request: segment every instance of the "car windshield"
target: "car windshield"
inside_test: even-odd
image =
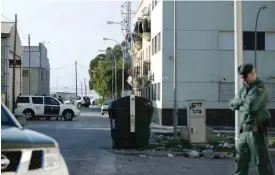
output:
[[[14,117],[12,113],[6,108],[2,105],[1,106],[1,126],[10,126],[22,128],[21,127],[20,125]]]

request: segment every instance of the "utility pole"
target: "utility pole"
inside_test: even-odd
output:
[[[82,80],[81,82],[81,96],[83,96],[83,92],[82,85]]]
[[[86,82],[84,77],[84,84],[85,92],[85,96],[87,96],[87,95]]]
[[[75,61],[75,71],[76,85],[76,98],[78,95],[78,90],[77,87],[78,89],[77,84],[77,61]]]
[[[121,14],[122,12],[123,19],[121,23],[122,25],[122,30],[125,30],[126,34],[128,37],[132,37],[131,34],[131,15],[133,14],[131,8],[131,1],[125,1],[127,2],[123,3],[121,7],[122,9]],[[132,65],[126,68],[128,69],[131,67],[132,67],[132,73],[133,71],[133,63],[132,63],[128,53],[131,48],[131,44],[132,40],[128,41],[126,37],[125,38],[125,49],[121,50],[123,51],[122,76],[122,98],[124,95],[124,83],[125,85],[124,78],[124,71],[125,63],[124,61],[125,59],[129,66],[130,64],[128,63],[131,63]],[[133,93],[133,73],[132,74],[132,95]]]
[[[177,139],[177,131],[178,119],[177,102],[177,17],[176,19],[177,15],[177,3],[176,5],[177,0],[174,0],[174,61],[174,81],[173,85],[174,97],[174,102],[173,117],[174,135],[174,139]]]
[[[243,64],[243,37],[242,32],[243,34],[242,27],[242,1],[236,0],[234,0],[234,70],[235,74],[234,78],[235,82],[235,94],[236,96],[238,92],[241,85],[241,80],[238,74],[238,72],[237,70],[240,65]],[[240,133],[240,125],[239,112],[237,109],[235,112],[235,146],[237,147],[238,142]]]
[[[28,73],[29,87],[29,95],[31,95],[31,53],[30,38],[30,34],[28,34],[28,47],[29,61],[29,68]]]
[[[15,26],[14,41],[13,56],[13,75],[12,79],[13,77],[12,92],[12,113],[14,113],[15,107],[15,74],[16,70],[15,72],[16,64],[16,52],[17,36],[17,14],[15,14]]]

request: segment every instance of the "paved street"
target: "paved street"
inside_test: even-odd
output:
[[[82,115],[73,121],[57,121],[53,119],[49,121],[42,120],[38,121],[30,121],[26,126],[26,128],[32,129],[48,135],[54,138],[58,141],[60,148],[69,168],[71,175],[113,175],[117,174],[124,175],[152,174],[157,175],[166,175],[169,173],[176,175],[221,175],[221,174],[228,175],[233,174],[234,166],[233,160],[219,160],[197,159],[191,159],[180,157],[169,158],[165,156],[155,156],[142,158],[138,155],[131,155],[113,154],[111,151],[111,143],[109,127],[109,120],[107,115],[101,116],[99,109],[91,108],[82,109]],[[250,175],[256,175],[255,172]]]

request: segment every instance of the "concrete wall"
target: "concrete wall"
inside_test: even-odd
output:
[[[0,70],[6,72],[6,92],[2,92],[3,95],[1,96],[5,99],[7,99],[7,103],[6,104],[9,109],[12,110],[12,94],[13,74],[13,68],[9,68],[9,60],[13,60],[14,46],[15,30],[14,26],[13,26],[10,31],[10,33],[8,37],[7,38],[3,38],[3,43],[7,42],[6,43],[6,47],[2,50],[0,51],[5,53],[6,54],[2,56],[5,56],[5,67],[6,71],[4,70]],[[15,99],[21,93],[22,89],[22,72],[21,68],[16,68],[15,71]],[[21,60],[22,56],[21,46],[21,42],[19,34],[17,32],[16,36],[17,40],[16,41],[16,51],[15,49],[16,58],[17,60]],[[3,86],[3,84],[0,85]]]
[[[234,50],[219,50],[219,40],[220,32],[227,31],[233,32],[234,28],[233,19],[233,2],[227,2],[221,1],[215,2],[177,1],[177,42],[178,90],[177,99],[178,97],[178,108],[185,111],[179,111],[179,117],[186,117],[186,100],[193,99],[202,99],[206,100],[206,108],[210,109],[228,109],[228,101],[223,102],[219,101],[219,89],[220,83],[234,83]],[[157,108],[173,109],[173,59],[170,58],[173,56],[173,1],[160,1],[152,12],[152,36],[162,30],[162,52],[155,54],[152,58],[152,69],[155,74],[155,82],[162,82],[161,92],[162,90],[161,104],[156,103]],[[243,31],[253,31],[258,8],[266,4],[268,8],[261,12],[258,25],[258,31],[275,31],[275,23],[274,19],[275,13],[275,6],[274,2],[253,1],[249,2],[243,2]],[[274,76],[275,55],[275,51],[258,51],[258,63],[257,71],[259,76],[265,79],[270,76]],[[254,51],[244,51],[244,62],[254,62]],[[171,109],[168,115],[162,112],[160,122],[165,117],[171,121]],[[214,111],[207,114],[211,117],[222,116]],[[274,109],[275,103],[271,102],[268,106]],[[234,95],[234,90],[231,85],[231,90]],[[161,78],[166,77],[164,82]]]
[[[218,102],[218,84],[213,82],[234,82],[234,51],[223,51],[219,50],[219,31],[233,31],[233,8],[232,3],[226,2],[178,2],[178,18],[179,18],[177,34],[178,38],[177,42],[178,64],[181,67],[178,67],[178,86],[179,92],[178,97],[179,101],[183,101],[194,98],[204,99],[211,102]],[[243,27],[244,31],[254,31],[255,17],[258,9],[263,5],[268,5],[267,9],[261,13],[258,28],[259,31],[274,31],[275,27],[275,23],[272,19],[275,14],[275,4],[271,2],[243,2]],[[164,48],[163,65],[166,65],[162,76],[173,77],[173,62],[167,58],[173,54],[173,26],[173,15],[173,3],[165,0],[164,13],[164,21],[166,21],[163,26],[164,30],[164,38],[163,40],[165,44]],[[270,76],[274,73],[275,55],[275,51],[258,51],[258,59],[264,61],[259,61],[257,70],[259,75]],[[164,106],[171,107],[173,99],[171,91],[164,91],[163,95],[165,100]],[[244,51],[244,62],[253,62],[254,51]],[[172,81],[163,82],[164,89],[172,89]],[[217,103],[208,107],[216,107]],[[218,107],[224,107],[223,104]]]
[[[31,82],[32,86],[31,91],[32,95],[37,94],[41,95],[50,93],[50,66],[46,47],[41,43],[39,43],[39,46],[30,46],[32,47],[36,47],[38,48],[34,51],[31,50],[31,64],[30,62],[31,70]],[[25,70],[28,70],[29,64],[29,54],[28,50],[27,50],[23,52],[23,55],[24,59],[23,64]],[[24,89],[23,91],[28,94],[29,91],[28,88],[29,85],[27,77],[24,77],[23,85]],[[35,74],[35,75],[32,74],[36,73]]]

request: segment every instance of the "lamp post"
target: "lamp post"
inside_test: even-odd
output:
[[[113,74],[114,76],[113,71],[113,60],[112,63],[112,97],[113,99],[117,99],[117,71],[116,67],[117,67],[116,59],[115,55],[111,52],[110,52],[113,57],[115,66],[115,92],[114,94],[113,87]],[[99,50],[99,52],[106,52],[106,50]]]
[[[254,33],[255,35],[255,41],[254,45],[255,43],[255,47],[254,50],[255,48],[254,53],[254,64],[256,71],[257,69],[257,29],[259,16],[261,11],[266,9],[267,7],[268,6],[263,6],[259,8],[256,18],[255,27]]]
[[[124,23],[112,21],[107,21],[107,24],[111,25],[114,24],[120,25],[122,30],[125,30],[127,34],[131,37],[131,27],[130,27],[127,25],[122,24]],[[128,42],[126,38],[125,37],[126,46],[125,44],[125,49],[124,60],[126,57],[126,53],[128,53],[128,52],[131,47],[131,43],[129,44],[129,48],[128,46]],[[132,86],[132,94],[134,94],[133,87],[133,74],[134,76],[133,71],[133,59],[132,62],[132,82],[131,80]],[[123,35],[125,36],[124,33]]]
[[[113,39],[107,38],[103,38],[103,40],[109,40],[114,42],[121,46],[122,51],[123,55],[122,60],[122,98],[124,95],[124,82],[125,84],[124,79],[124,63],[125,65],[124,60],[125,62],[124,55],[125,57],[124,50],[122,48],[121,44],[117,41]]]

